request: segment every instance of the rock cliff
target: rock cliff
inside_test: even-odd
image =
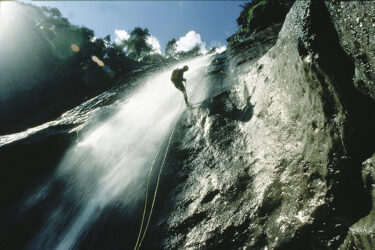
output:
[[[343,2],[297,1],[289,12],[280,32],[277,24],[255,34],[241,43],[233,44],[225,54],[219,55],[213,62],[210,76],[212,97],[201,104],[199,108],[185,111],[178,127],[180,132],[174,140],[175,146],[169,156],[168,167],[170,171],[166,177],[164,201],[159,218],[155,220],[154,232],[163,228],[161,247],[168,249],[333,249],[354,246],[363,249],[370,249],[374,247],[371,198],[374,165],[371,156],[375,150],[374,140],[375,136],[374,68],[374,2]],[[362,163],[364,167],[362,180]]]
[[[375,169],[375,1],[295,1],[283,22],[273,22],[245,38],[232,37],[227,51],[212,57],[211,63],[194,74],[201,76],[207,89],[206,98],[192,108],[184,110],[177,124],[164,169],[150,227],[142,247],[146,249],[373,249],[375,245],[374,233]],[[3,196],[7,205],[1,209],[1,246],[13,245],[15,249],[28,246],[41,226],[46,211],[57,205],[67,184],[60,180],[50,185],[50,190],[39,195],[27,209],[19,209],[20,201],[50,176],[64,152],[76,141],[76,134],[84,133],[96,120],[101,120],[117,111],[118,91],[105,93],[68,112],[57,120],[25,133],[0,137],[0,155],[8,164],[9,168],[1,180]],[[133,249],[142,212],[143,201],[125,206],[122,197],[117,198],[98,210],[98,215],[80,237],[76,247],[80,249]],[[79,208],[72,196],[68,198],[58,213]],[[50,246],[60,237],[45,239]],[[47,158],[42,156],[46,147],[52,152]],[[72,212],[66,212],[66,220],[70,219]],[[6,191],[6,187],[13,187],[11,194]],[[29,174],[16,181],[23,172]],[[39,168],[27,168],[28,163]]]

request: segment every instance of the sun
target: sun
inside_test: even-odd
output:
[[[6,18],[13,17],[16,11],[17,6],[16,8],[17,3],[16,2],[8,1],[0,1],[0,19],[2,20]]]
[[[19,9],[19,5],[17,2],[11,1],[2,1],[0,0],[0,23],[9,22],[13,21],[16,19],[17,13]]]
[[[19,5],[17,2],[9,1],[2,1],[0,0],[0,32],[2,33],[11,28],[17,21],[17,13],[19,10]]]

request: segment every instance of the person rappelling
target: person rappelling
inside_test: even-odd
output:
[[[183,83],[184,81],[186,85],[186,80],[187,79],[183,78],[184,71],[185,72],[189,70],[189,68],[186,64],[182,69],[178,69],[178,68],[173,71],[171,76],[171,80],[176,88],[182,92],[183,93],[185,102],[187,106],[190,106],[188,102],[187,94],[186,89]]]

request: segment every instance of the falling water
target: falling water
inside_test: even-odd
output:
[[[190,69],[184,76],[187,80],[187,90],[189,101],[194,102],[202,101],[205,95],[203,78],[200,70],[210,62],[208,56],[197,58],[175,66],[146,78],[122,106],[119,112],[90,131],[74,146],[68,151],[58,167],[56,174],[56,178],[64,179],[68,187],[65,191],[66,197],[74,196],[75,206],[67,210],[74,214],[69,222],[57,236],[51,237],[51,227],[56,232],[62,223],[57,220],[64,220],[64,213],[67,209],[61,206],[53,212],[31,247],[36,248],[49,246],[58,249],[72,249],[85,228],[100,215],[100,211],[111,201],[126,191],[126,197],[121,196],[124,203],[133,204],[144,197],[145,182],[147,173],[159,143],[168,131],[175,116],[180,108],[185,108],[182,94],[173,85],[170,81],[170,76],[173,69],[187,64]]]

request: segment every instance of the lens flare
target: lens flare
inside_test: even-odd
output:
[[[94,55],[91,57],[92,61],[93,61],[99,65],[97,66],[104,67],[104,65],[105,65],[103,61],[98,58],[98,57]]]
[[[105,65],[103,61],[99,60],[97,63],[100,67],[104,67],[104,65]]]
[[[75,44],[72,44],[71,46],[71,50],[76,53],[78,53],[80,50],[79,46]]]

